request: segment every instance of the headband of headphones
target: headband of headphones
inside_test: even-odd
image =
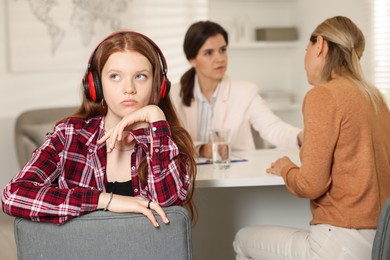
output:
[[[100,45],[105,41],[116,35],[121,34],[125,34],[129,33],[141,36],[143,38],[149,43],[158,54],[161,62],[162,68],[162,78],[160,84],[160,99],[166,99],[168,95],[170,88],[171,84],[167,77],[168,67],[164,56],[161,50],[153,40],[146,36],[140,33],[131,31],[119,31],[110,35],[102,40],[97,46],[92,53],[89,59],[88,64],[87,71],[83,79],[84,92],[87,98],[95,102],[100,102],[103,98],[103,93],[102,84],[100,79],[99,74],[95,69],[92,69],[92,63],[95,55]]]

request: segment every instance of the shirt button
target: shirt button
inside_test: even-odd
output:
[[[93,149],[89,149],[89,151],[88,149],[89,153],[93,153]]]
[[[157,148],[156,147],[155,152],[159,152],[159,149]]]
[[[155,132],[157,129],[156,127],[153,127],[152,130],[153,131]]]
[[[135,166],[133,166],[130,168],[134,171],[135,170]]]
[[[134,192],[138,192],[138,189],[136,188],[135,187]]]

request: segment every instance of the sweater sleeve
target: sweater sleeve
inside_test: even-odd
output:
[[[303,105],[304,129],[304,138],[300,153],[301,163],[302,166],[299,168],[291,165],[282,169],[282,176],[289,191],[294,195],[311,199],[315,199],[323,195],[330,187],[332,180],[331,175],[334,151],[339,134],[341,121],[341,114],[334,99],[329,91],[324,87],[316,86],[307,93]]]
[[[301,129],[293,126],[285,122],[275,115],[272,111],[268,106],[263,98],[255,92],[253,92],[253,98],[250,105],[249,110],[252,111],[250,120],[255,130],[258,131],[262,138],[275,145],[282,148],[298,148],[298,135]]]

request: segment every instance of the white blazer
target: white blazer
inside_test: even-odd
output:
[[[251,130],[251,124],[255,130],[257,130],[262,138],[279,147],[287,147],[285,148],[297,147],[297,136],[301,129],[292,126],[284,122],[274,114],[259,95],[257,86],[253,83],[245,81],[232,80],[226,74],[221,82],[221,84],[214,108],[212,122],[212,128],[230,128],[232,135],[231,144],[232,142],[232,150],[245,150],[256,149]],[[196,138],[198,129],[197,115],[198,111],[196,98],[191,102],[191,106],[185,106],[182,102],[180,96],[180,83],[176,83],[171,88],[170,97],[174,105],[180,119],[184,127],[190,134],[196,145],[200,143]],[[194,84],[198,84],[197,79]]]

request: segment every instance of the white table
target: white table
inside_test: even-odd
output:
[[[244,162],[232,163],[229,169],[225,170],[215,169],[213,165],[198,165],[196,187],[194,197],[199,216],[198,224],[193,228],[193,242],[194,258],[203,260],[214,259],[235,259],[232,244],[235,234],[241,227],[255,225],[280,225],[307,228],[311,217],[308,200],[295,197],[288,192],[281,177],[266,173],[266,170],[274,160],[286,155],[294,162],[299,165],[299,150],[266,149],[232,153],[236,157],[248,159]]]
[[[284,181],[281,177],[266,173],[266,168],[268,168],[272,162],[281,157],[288,156],[294,163],[299,164],[299,149],[264,149],[262,150],[255,150],[249,151],[233,152],[234,158],[239,158],[246,159],[246,162],[239,162],[231,163],[230,168],[222,170],[216,169],[212,164],[202,165],[198,165],[198,169],[196,181],[196,188],[223,187],[240,187],[261,186],[284,185]]]

